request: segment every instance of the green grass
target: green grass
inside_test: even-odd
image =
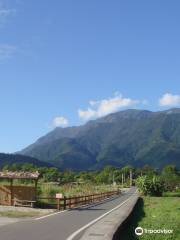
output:
[[[14,179],[13,181],[13,185],[16,186],[34,186],[35,185],[33,181],[34,180],[20,180]],[[10,181],[6,180],[1,180],[0,182],[0,186],[3,185],[11,186],[10,185]]]
[[[21,211],[3,211],[1,212],[0,213],[0,217],[4,217],[15,218],[22,218],[33,217],[37,217],[42,215],[40,212],[36,211],[25,212]]]
[[[96,193],[106,192],[108,191],[117,190],[117,187],[113,189],[112,185],[104,185],[96,186],[92,184],[73,185],[73,186],[69,184],[60,186],[56,185],[48,184],[41,184],[40,186],[39,184],[38,193],[39,197],[55,197],[56,192],[57,193],[61,193],[65,196],[68,197],[86,195]]]
[[[167,192],[163,193],[163,196],[166,197],[180,197],[180,192],[178,191],[176,192]]]
[[[136,206],[130,219],[125,226],[121,232],[119,240],[135,240],[139,239],[146,240],[180,240],[180,198],[176,197],[144,197],[140,198]],[[137,226],[148,229],[173,229],[173,234],[144,234],[141,236],[136,236],[134,231]]]
[[[52,200],[48,199],[40,199],[43,198],[55,198],[57,192],[58,193],[62,193],[64,196],[69,197],[87,195],[98,193],[111,191],[116,190],[118,186],[114,187],[111,185],[101,184],[103,185],[95,185],[91,183],[86,183],[78,185],[67,184],[61,185],[46,183],[39,182],[38,185],[38,196],[39,200],[37,204],[38,207],[47,208],[52,207],[52,208],[56,207],[57,203],[57,199]],[[31,183],[27,184],[19,181],[14,181],[14,185],[33,186]],[[9,181],[2,181],[1,180],[0,185],[9,185]]]
[[[110,191],[117,190],[117,185],[114,189],[112,186],[113,185],[100,185],[94,186],[96,185],[85,183],[87,184],[75,185],[68,184],[64,185],[59,185],[61,186],[50,184],[39,184],[38,190],[38,194],[39,200],[37,204],[38,207],[43,208],[49,208],[47,207],[53,208],[57,206],[57,200],[43,199],[40,198],[46,197],[50,197],[54,198],[57,192],[58,193],[62,193],[64,196],[69,197],[77,196],[88,195],[97,193],[106,192]]]

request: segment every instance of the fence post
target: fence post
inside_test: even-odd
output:
[[[57,198],[57,209],[60,210],[60,198]]]
[[[85,206],[87,204],[87,200],[85,195]]]
[[[71,208],[71,197],[69,200],[69,208]]]
[[[64,202],[63,206],[64,204],[63,209],[66,210],[66,196],[64,196]]]

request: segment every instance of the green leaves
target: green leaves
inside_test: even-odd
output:
[[[157,196],[161,196],[164,191],[165,188],[164,183],[160,177],[155,175],[151,176],[145,176],[139,177],[136,181],[136,183],[140,192],[144,195]]]

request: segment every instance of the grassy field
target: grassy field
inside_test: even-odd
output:
[[[56,193],[61,193],[65,196],[68,197],[85,195],[89,194],[98,193],[116,190],[119,186],[114,187],[111,185],[104,184],[100,185],[95,185],[91,183],[77,184],[67,184],[61,185],[49,183],[45,183],[39,182],[38,185],[38,197],[55,197]],[[24,182],[16,180],[15,179],[13,185],[16,186],[16,185],[21,186],[34,186],[34,183],[29,181],[30,182]],[[5,185],[9,186],[11,184],[7,181],[0,181],[0,185]]]
[[[38,198],[39,196],[38,206],[43,208],[47,208],[49,206],[46,204],[50,204],[50,207],[53,207],[54,203],[56,206],[57,202],[56,200],[52,200],[40,199],[40,198],[47,197],[55,197],[56,193],[62,193],[64,196],[69,197],[77,196],[88,195],[98,193],[106,192],[110,191],[117,190],[117,186],[115,187],[114,187],[111,185],[102,185],[96,186],[92,184],[90,184],[86,183],[88,184],[74,185],[69,184],[63,185],[59,185],[61,186],[49,184],[43,184],[39,185],[38,190]]]
[[[147,240],[180,240],[180,198],[176,197],[144,197],[139,200],[136,206],[132,215],[132,216],[121,233],[119,240],[134,240],[138,239]],[[134,231],[137,226],[148,229],[173,229],[173,234],[144,234],[140,236],[135,235]]]
[[[37,195],[38,201],[36,205],[37,207],[44,208],[56,208],[57,206],[57,200],[55,199],[42,199],[45,198],[55,198],[56,194],[57,193],[61,193],[64,195],[62,196],[70,197],[86,195],[90,195],[93,194],[106,192],[116,190],[121,186],[117,186],[113,187],[112,185],[101,184],[103,185],[95,185],[91,183],[75,184],[70,183],[68,184],[60,185],[53,183],[47,183],[39,182],[38,184]],[[31,183],[25,183],[18,181],[14,181],[14,186],[18,185],[25,186],[35,186]],[[2,181],[1,180],[0,185],[5,185],[9,186],[9,182],[7,181]]]
[[[64,196],[69,197],[86,195],[105,192],[116,190],[121,186],[117,186],[113,187],[112,185],[101,184],[103,185],[95,185],[91,183],[75,184],[68,184],[60,185],[52,183],[45,183],[39,182],[38,184],[37,193],[39,198],[46,197],[52,197],[52,198],[56,196],[56,193],[62,193]],[[17,180],[14,181],[14,186],[34,186],[34,184],[29,182],[30,183],[24,183]],[[0,185],[5,185],[9,186],[11,184],[7,181],[2,181],[1,180]]]
[[[38,190],[38,194],[40,197],[44,197],[48,196],[51,197],[55,197],[56,192],[57,193],[61,193],[67,197],[76,196],[86,195],[96,193],[98,193],[110,191],[117,190],[117,187],[113,188],[112,185],[102,185],[96,186],[92,184],[73,185],[69,184],[58,186],[59,185],[45,184],[40,184]]]
[[[180,197],[180,191],[175,191],[177,192],[167,192],[163,193],[163,196],[166,197]]]

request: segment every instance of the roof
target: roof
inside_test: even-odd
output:
[[[39,172],[26,172],[20,171],[22,172],[18,171],[14,172],[10,171],[2,171],[4,172],[0,172],[0,179],[33,179],[35,180],[39,178],[40,174]]]

